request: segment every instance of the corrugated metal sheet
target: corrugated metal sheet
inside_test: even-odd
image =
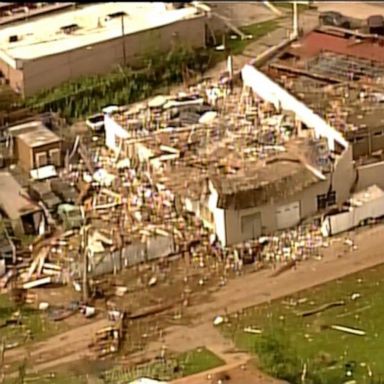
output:
[[[162,257],[166,257],[174,251],[174,242],[172,237],[157,236],[148,239],[147,242],[142,243],[140,242],[128,245],[120,252],[120,250],[102,255],[102,257],[95,259],[95,263],[90,262],[90,274],[94,277],[110,273],[148,261],[156,260]],[[80,277],[82,273],[82,266],[78,263],[73,263],[71,269],[74,276]]]

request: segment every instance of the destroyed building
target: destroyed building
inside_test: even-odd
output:
[[[235,244],[299,224],[303,220],[333,205],[342,204],[349,196],[349,192],[354,180],[352,164],[352,150],[343,136],[307,107],[267,77],[252,67],[246,65],[242,74],[244,85],[243,93],[217,113],[214,106],[200,111],[205,101],[197,96],[186,101],[162,99],[158,97],[146,106],[140,104],[134,111],[130,109],[109,114],[105,116],[106,145],[118,154],[124,154],[132,161],[146,162],[153,178],[165,185],[179,197],[187,209],[194,212],[214,231],[223,245]],[[197,114],[193,121],[186,119],[176,125],[172,115],[180,114],[176,106],[188,107],[190,115]],[[259,100],[252,104],[253,99]]]
[[[353,159],[356,163],[355,176],[355,190],[365,189],[371,185],[377,184],[380,188],[384,188],[383,166],[384,136],[383,132],[384,110],[383,104],[384,96],[382,89],[384,78],[384,41],[382,37],[366,35],[351,31],[345,31],[341,32],[330,27],[326,27],[314,31],[289,47],[263,70],[311,108],[339,131],[349,142],[352,147]]]

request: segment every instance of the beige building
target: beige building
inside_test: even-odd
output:
[[[9,129],[9,133],[13,137],[14,153],[14,157],[22,169],[29,171],[43,167],[48,165],[52,165],[56,167],[60,167],[62,162],[61,159],[61,144],[62,142],[59,136],[58,136],[46,127],[39,121],[32,122],[16,126]]]
[[[205,45],[205,15],[192,5],[181,9],[172,9],[164,3],[128,3],[101,3],[85,6],[81,9],[41,17],[36,20],[24,22],[19,25],[6,27],[0,31],[0,70],[12,88],[25,96],[30,96],[40,91],[83,76],[107,73],[119,65],[136,63],[143,55],[156,51],[165,52],[180,42],[185,46],[197,48]]]

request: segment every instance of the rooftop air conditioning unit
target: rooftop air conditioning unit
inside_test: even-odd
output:
[[[9,36],[9,43],[17,42],[19,39],[18,35],[13,35]]]
[[[60,28],[61,32],[65,33],[66,34],[71,34],[76,31],[80,28],[77,24],[69,24],[71,25],[67,25]]]

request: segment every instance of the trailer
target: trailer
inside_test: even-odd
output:
[[[321,230],[323,236],[331,236],[350,230],[371,220],[377,219],[384,216],[384,191],[380,189],[377,185],[372,185],[366,189],[353,195],[344,209],[339,212],[334,214],[326,215],[323,219]]]

